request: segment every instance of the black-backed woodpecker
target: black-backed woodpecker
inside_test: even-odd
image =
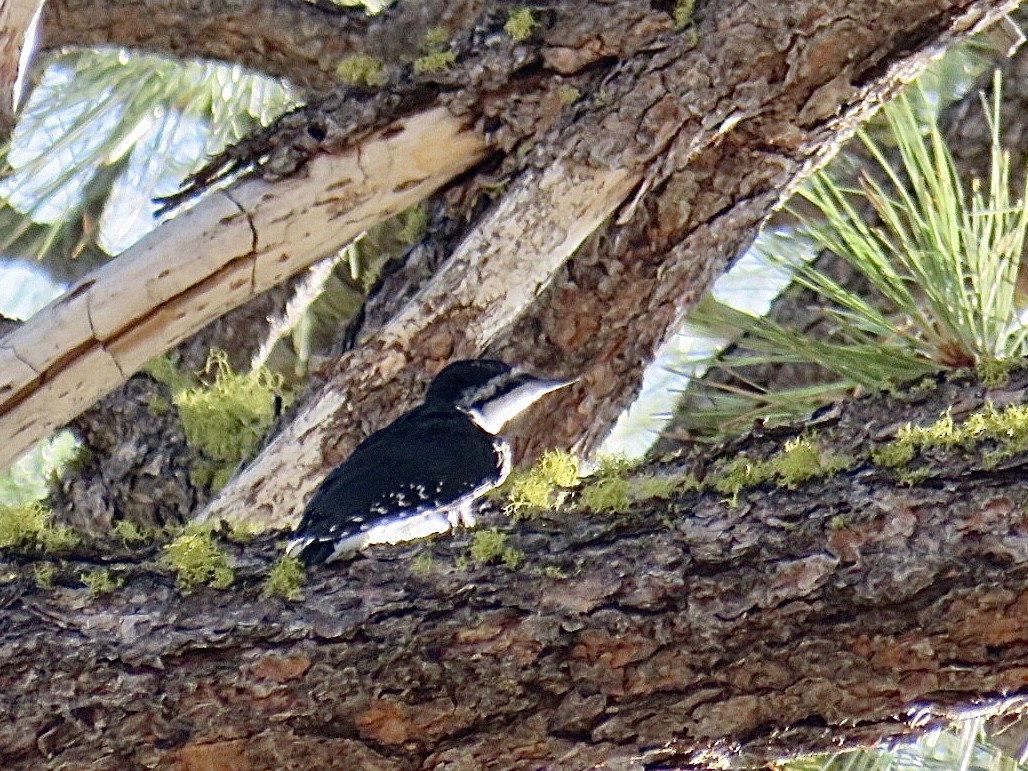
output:
[[[473,504],[486,493],[503,482],[511,470],[511,448],[498,434],[505,424],[543,396],[574,381],[541,378],[517,371],[500,361],[483,359],[453,362],[432,380],[423,403],[364,440],[347,459],[331,472],[311,498],[287,550],[310,565],[347,556],[371,544],[400,542],[446,531],[455,525],[474,526]]]

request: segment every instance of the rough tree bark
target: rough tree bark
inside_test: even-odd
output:
[[[1025,125],[1025,92],[1028,87],[1028,48],[1020,44],[1013,53],[996,52],[995,68],[989,67],[965,96],[941,112],[939,123],[963,180],[989,179],[991,130],[982,98],[991,99],[994,85],[994,68],[1002,71],[1001,134],[1004,147],[1011,155],[1011,188],[1016,191],[1023,187],[1028,149],[1028,129]],[[823,368],[811,363],[777,363],[740,367],[732,363],[733,357],[750,354],[744,333],[737,342],[727,347],[716,359],[731,369],[713,369],[698,379],[691,380],[676,405],[674,414],[652,449],[656,456],[669,451],[690,434],[691,417],[697,409],[710,409],[710,384],[749,388],[755,383],[770,391],[834,382],[837,378]],[[766,317],[788,329],[803,330],[812,338],[825,338],[836,328],[824,312],[826,298],[794,283],[774,301]],[[816,259],[817,269],[830,275],[837,284],[873,300],[874,296],[867,279],[843,259],[824,250]],[[1023,25],[1026,19],[1024,12],[1016,12],[1007,23]],[[1028,289],[1028,276],[1023,269],[1018,280]],[[870,206],[864,206],[864,215],[874,217]],[[978,55],[989,56],[989,52],[981,51]]]
[[[683,497],[612,519],[582,513],[520,526],[509,541],[525,555],[522,569],[455,567],[468,536],[375,553],[337,571],[319,572],[299,605],[259,599],[257,585],[278,544],[234,547],[240,570],[232,592],[181,595],[154,564],[100,552],[59,564],[56,591],[36,590],[32,562],[6,554],[0,706],[10,730],[0,740],[7,765],[99,768],[178,763],[181,768],[310,766],[373,767],[590,766],[600,762],[658,765],[697,760],[722,737],[740,743],[742,763],[800,747],[823,748],[836,736],[867,741],[908,728],[892,716],[925,700],[951,706],[1023,686],[1023,497],[1016,486],[1017,464],[988,475],[970,461],[942,459],[930,486],[907,490],[869,466],[791,494],[753,490],[732,510],[715,497]],[[512,91],[505,77],[492,81],[494,101],[480,106],[443,77],[441,102],[494,128],[504,191],[493,208],[473,223],[451,261],[418,298],[342,361],[330,387],[220,504],[219,514],[288,517],[328,465],[421,392],[414,383],[447,359],[490,350],[554,372],[561,366],[585,375],[572,398],[529,423],[527,438],[589,447],[635,390],[644,364],[687,305],[748,241],[784,192],[871,108],[939,50],[1013,3],[991,2],[795,3],[775,6],[726,0],[701,6],[693,31],[673,32],[666,8],[634,3],[584,4],[579,38],[554,44],[576,28],[560,15],[537,33],[534,61]],[[864,402],[835,428],[838,451],[889,435],[899,408],[889,402]],[[567,197],[587,221],[555,224],[541,202],[569,188],[538,189],[538,182],[555,179],[574,188],[594,184],[607,198]],[[90,599],[76,577],[99,563],[123,572],[127,585],[104,598]],[[980,404],[983,391],[949,386],[921,404],[930,419],[951,403]],[[466,275],[503,275],[512,265],[524,280],[506,306],[494,306],[503,282],[472,282]],[[315,153],[325,124],[300,123],[292,127]],[[992,398],[1022,401],[1023,378]],[[567,84],[583,96],[569,111],[559,106]],[[414,574],[412,556],[428,550],[432,566]],[[634,13],[633,38],[617,27]],[[345,401],[350,409],[320,428]],[[585,239],[572,262],[558,266]]]
[[[767,485],[743,490],[735,507],[715,493],[680,493],[665,501],[643,501],[618,514],[569,510],[503,528],[521,558],[518,567],[465,565],[470,535],[458,534],[408,546],[375,549],[348,564],[314,572],[299,602],[260,598],[260,581],[282,545],[267,537],[247,546],[228,543],[238,574],[228,591],[203,589],[184,596],[151,556],[101,551],[56,561],[55,588],[39,589],[33,559],[6,554],[2,563],[0,714],[0,756],[5,768],[106,769],[161,766],[188,769],[377,768],[667,768],[718,761],[725,767],[753,766],[786,754],[884,738],[937,724],[967,705],[996,702],[1027,687],[1028,533],[1023,454],[987,471],[982,463],[992,444],[965,451],[927,451],[911,465],[928,476],[913,489],[863,459],[843,473],[786,490]],[[931,422],[948,408],[957,420],[989,401],[1004,405],[1028,400],[1028,373],[1019,372],[1002,389],[941,379],[935,390],[856,401],[816,424],[822,450],[859,456],[893,436],[902,421]],[[720,455],[650,468],[658,474],[697,473],[710,479],[726,457],[766,457],[809,425],[740,440]],[[102,566],[125,578],[124,586],[94,598],[78,576]]]
[[[664,31],[623,61],[603,80],[603,101],[587,100],[530,153],[526,168],[484,219],[455,248],[455,255],[404,311],[339,362],[336,376],[317,400],[208,508],[207,516],[278,524],[294,517],[320,476],[366,435],[421,395],[417,383],[450,359],[490,352],[547,371],[581,376],[580,382],[524,423],[525,449],[532,454],[543,442],[587,451],[599,441],[638,388],[644,366],[694,300],[753,237],[762,220],[800,178],[884,96],[923,65],[951,28],[934,4],[913,20],[912,5],[859,14],[853,4],[822,6],[807,26],[796,27],[799,8],[757,11],[748,3],[723,3],[696,18],[696,38]],[[566,227],[553,229],[554,194],[572,203],[586,180],[608,179],[623,173],[630,196],[610,196],[607,220],[550,279],[556,266],[579,244]],[[571,191],[551,186],[553,178],[578,180]]]

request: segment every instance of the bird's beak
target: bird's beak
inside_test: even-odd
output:
[[[572,380],[539,378],[531,375],[523,375],[518,378],[521,382],[514,388],[499,398],[490,401],[473,411],[472,416],[484,429],[494,434],[499,432],[505,424],[520,414],[537,401],[546,395],[576,382],[577,378]]]
[[[537,399],[547,394],[578,382],[579,378],[572,379],[536,379],[532,382],[539,390]]]

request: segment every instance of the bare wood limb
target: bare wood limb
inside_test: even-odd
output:
[[[575,120],[540,144],[529,163],[547,170],[524,175],[484,222],[457,247],[452,268],[436,276],[402,314],[341,361],[334,381],[263,454],[214,500],[205,515],[279,526],[295,518],[323,471],[346,456],[360,438],[387,422],[420,395],[419,384],[447,360],[491,351],[551,373],[582,375],[584,380],[528,419],[526,432],[539,445],[592,447],[636,390],[645,364],[685,310],[745,244],[792,184],[827,157],[824,149],[852,130],[881,97],[912,77],[938,48],[968,33],[1011,4],[967,7],[924,2],[913,12],[909,4],[860,14],[851,3],[835,5],[798,33],[793,10],[762,14],[759,33],[748,23],[753,9],[746,3],[725,3],[708,19],[698,21],[696,42],[663,36],[624,63],[604,82],[606,105],[582,107]],[[576,213],[577,187],[626,170],[625,198],[609,197],[606,211]],[[547,275],[579,246],[564,230],[614,214],[610,223],[588,240],[549,288],[543,289]],[[845,78],[813,61],[827,50],[848,66]],[[506,306],[495,305],[501,283],[509,292]],[[462,272],[477,264],[488,265],[484,274]],[[906,24],[911,34],[890,36]],[[741,84],[760,83],[752,92]]]
[[[590,168],[569,160],[526,174],[501,203],[464,243],[420,294],[378,332],[377,337],[346,357],[339,365],[358,385],[349,393],[335,386],[326,389],[294,420],[263,455],[228,485],[200,519],[225,517],[262,525],[281,521],[282,514],[298,513],[317,480],[305,471],[323,466],[322,447],[333,423],[338,427],[340,420],[356,423],[347,440],[359,432],[367,433],[376,416],[363,401],[360,410],[353,409],[352,393],[381,394],[383,385],[405,379],[414,391],[408,352],[426,350],[433,358],[429,365],[437,369],[452,356],[470,356],[483,348],[500,327],[529,304],[557,267],[629,192],[640,176],[624,169]],[[460,330],[458,338],[449,332],[456,319]],[[264,480],[257,498],[253,498],[258,480]],[[568,230],[556,223],[569,223]]]
[[[914,462],[930,474],[925,486],[911,489],[865,461],[843,474],[785,490],[769,484],[743,491],[735,508],[715,493],[678,495],[671,501],[641,503],[618,515],[573,511],[503,527],[522,560],[520,567],[457,567],[470,542],[467,534],[370,552],[348,564],[315,572],[298,604],[260,598],[260,582],[282,545],[267,539],[246,547],[228,545],[238,573],[229,591],[201,590],[184,597],[150,558],[103,557],[126,584],[101,598],[90,597],[77,575],[96,569],[88,560],[57,564],[56,589],[36,588],[33,563],[7,556],[2,563],[0,646],[5,664],[0,692],[0,759],[6,768],[208,767],[287,768],[300,756],[307,766],[322,768],[592,768],[598,764],[679,767],[717,757],[726,767],[755,766],[788,754],[909,733],[915,711],[924,730],[958,710],[1028,688],[1024,616],[1028,609],[1028,537],[1023,455],[988,473],[980,463],[990,447],[937,452]],[[1001,390],[941,379],[935,391],[854,401],[821,425],[834,453],[865,454],[907,420],[923,425],[957,404],[956,418],[989,402],[1013,404],[1028,402],[1028,374],[1020,372]],[[724,456],[700,459],[686,467],[712,476],[715,462],[742,452],[762,458],[804,429],[741,439]],[[682,473],[684,467],[659,467],[658,473]]]
[[[0,0],[0,137],[7,138],[15,125],[15,116],[24,96],[28,64],[32,56],[43,0]]]
[[[349,242],[367,228],[418,201],[482,158],[486,148],[482,136],[439,107],[399,123],[341,155],[315,157],[304,176],[273,184],[251,178],[229,190],[217,191],[200,205],[158,228],[120,258],[85,278],[68,292],[0,342],[0,465],[5,465],[33,443],[72,418],[156,355],[179,342],[203,325]]]
[[[684,163],[673,148],[628,217],[620,217],[590,238],[523,318],[489,347],[488,354],[541,367],[552,361],[564,362],[583,378],[580,390],[554,394],[547,406],[518,424],[519,446],[531,458],[553,444],[592,452],[638,392],[645,367],[680,325],[684,314],[733,260],[749,246],[766,217],[876,109],[969,29],[982,26],[984,9],[954,4],[947,10],[903,3],[871,8],[850,3],[832,23],[825,15],[791,27],[794,43],[782,49],[765,13],[759,31],[749,28],[752,7],[742,5],[734,12],[722,4],[712,18],[717,25],[741,29],[738,40],[724,35],[704,54],[717,63],[713,72],[748,70],[747,85],[735,93],[737,122],[724,137]],[[701,113],[708,105],[725,103],[701,90],[685,101]],[[663,75],[685,66],[690,75],[701,67],[677,60]],[[829,53],[841,70],[820,58]],[[717,33],[699,28],[700,39]]]

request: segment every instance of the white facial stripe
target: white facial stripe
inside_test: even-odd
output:
[[[542,380],[524,383],[503,396],[486,402],[485,404],[468,409],[468,413],[479,426],[489,433],[496,434],[502,429],[504,425],[546,394],[568,385],[570,381]]]

